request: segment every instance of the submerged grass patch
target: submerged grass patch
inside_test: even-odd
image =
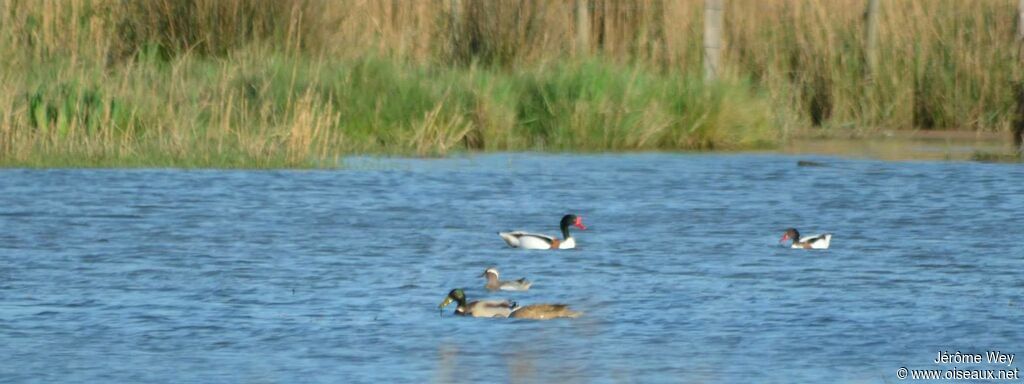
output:
[[[975,151],[971,156],[971,160],[980,162],[999,163],[1019,163],[1024,162],[1024,154],[1018,152],[1016,153],[1001,152],[981,151]]]

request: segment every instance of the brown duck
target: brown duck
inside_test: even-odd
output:
[[[455,311],[455,315],[478,317],[505,317],[540,320],[546,320],[558,318],[575,318],[581,316],[581,312],[570,310],[567,304],[537,304],[520,307],[514,302],[506,301],[477,301],[467,302],[463,289],[452,289],[438,308],[443,308],[453,302],[458,303]]]

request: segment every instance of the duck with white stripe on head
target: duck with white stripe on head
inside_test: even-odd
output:
[[[490,267],[485,270],[481,277],[485,277],[487,281],[485,288],[492,291],[496,290],[511,291],[527,291],[533,283],[523,278],[517,280],[503,281],[499,279],[500,274],[496,267]]]

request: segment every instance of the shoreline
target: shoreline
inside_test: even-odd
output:
[[[1014,151],[1008,133],[959,131],[915,131],[884,131],[859,137],[837,137],[791,140],[779,146],[778,152],[797,155],[832,155],[862,158],[870,158],[888,161],[908,161],[921,160],[944,161],[977,161],[1012,160]]]
[[[135,158],[97,160],[93,159],[60,159],[56,161],[28,162],[6,161],[0,164],[0,169],[173,169],[190,170],[325,170],[350,168],[349,160],[358,159],[356,169],[364,169],[367,161],[396,159],[409,160],[454,159],[479,155],[504,154],[574,155],[631,154],[770,154],[802,156],[827,156],[888,161],[935,161],[1020,162],[1004,133],[957,131],[884,131],[877,134],[863,135],[859,137],[830,137],[790,139],[773,148],[759,149],[667,150],[583,150],[570,151],[535,149],[513,150],[456,150],[444,155],[423,156],[412,153],[391,152],[342,154],[324,159],[311,159],[300,164],[287,164],[248,162],[204,162],[200,159],[154,161],[144,155]]]

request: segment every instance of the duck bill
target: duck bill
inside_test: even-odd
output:
[[[444,308],[453,302],[453,299],[450,297],[446,297],[446,298],[438,307],[439,309],[443,309]]]
[[[582,223],[582,219],[581,217],[577,217],[575,222],[574,225],[575,226],[580,229],[582,230],[586,230],[587,229],[585,225]]]
[[[788,234],[785,234],[780,238],[779,243],[781,244],[785,242],[785,241],[789,239],[789,238]]]

